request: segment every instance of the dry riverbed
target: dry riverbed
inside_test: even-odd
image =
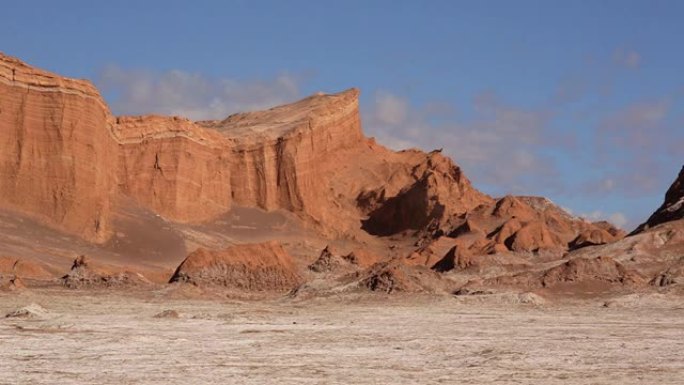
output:
[[[684,380],[684,303],[680,297],[629,297],[610,302],[606,308],[601,300],[562,304],[520,304],[508,297],[477,298],[364,296],[307,300],[280,299],[260,301],[182,299],[161,294],[144,294],[42,290],[0,295],[0,347],[0,384],[439,384],[681,384]]]

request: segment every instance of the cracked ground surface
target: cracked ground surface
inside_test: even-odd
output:
[[[306,300],[276,299],[255,301],[183,299],[145,294],[44,290],[0,295],[0,316],[27,306],[29,316],[0,318],[0,384],[265,384],[541,384],[681,384],[684,377],[684,307],[680,299],[653,301],[646,299],[630,306],[602,306],[603,302],[589,301],[558,305],[534,306],[495,300],[474,302],[445,297],[414,297],[400,298],[368,296]]]

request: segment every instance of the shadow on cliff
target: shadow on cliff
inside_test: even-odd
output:
[[[368,214],[368,218],[361,221],[361,228],[369,234],[377,236],[387,236],[399,233],[408,230],[413,230],[418,231],[427,227],[432,221],[442,217],[445,211],[445,206],[436,202],[429,202],[429,197],[428,190],[424,184],[420,183],[416,183],[409,189],[392,198],[387,199],[378,207],[374,209]]]

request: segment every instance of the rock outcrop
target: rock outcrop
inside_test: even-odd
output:
[[[398,292],[414,293],[423,292],[437,292],[443,289],[443,283],[440,275],[430,270],[426,267],[406,264],[401,258],[394,258],[389,260],[377,263],[364,271],[359,282],[359,287],[375,292],[390,294]]]
[[[42,280],[51,280],[57,277],[55,273],[46,265],[42,263],[34,261],[26,260],[20,258],[8,257],[0,257],[0,276],[11,277],[17,277],[21,279]]]
[[[368,219],[363,221],[363,228],[373,235],[390,235],[406,230],[416,231],[431,227],[433,231],[440,231],[451,217],[464,213],[477,206],[491,202],[491,198],[474,189],[459,167],[439,152],[433,151],[412,168],[409,175],[392,177],[396,180],[401,180],[401,186],[395,194],[386,186],[382,186],[377,189],[363,191],[357,198],[361,206],[368,208]]]
[[[639,233],[666,222],[682,219],[684,219],[684,166],[683,166],[678,176],[666,193],[664,202],[648,219],[648,220],[639,226],[631,233],[634,234]]]
[[[664,270],[656,275],[650,282],[653,286],[660,287],[665,287],[676,284],[684,284],[684,256],[669,266]]]
[[[552,259],[560,256],[568,250],[613,242],[623,237],[625,233],[606,222],[590,222],[570,215],[545,198],[524,196],[507,196],[481,205],[458,216],[452,216],[448,221],[448,226],[445,231],[439,229],[427,233],[425,239],[420,240],[421,247],[414,252],[418,254],[432,253],[432,245],[436,243],[444,243],[447,238],[459,244],[459,254],[465,254],[477,257],[482,255],[519,253],[528,254],[542,254]],[[510,265],[519,265],[519,258],[513,258]],[[445,254],[444,264],[452,257]]]
[[[74,289],[124,287],[148,285],[152,283],[138,272],[109,268],[103,265],[95,263],[88,257],[81,255],[74,260],[70,272],[61,278],[62,285],[68,288]]]
[[[279,243],[273,241],[264,243],[236,245],[223,250],[209,250],[201,248],[190,254],[179,266],[169,282],[190,283],[199,286],[219,286],[234,289],[256,291],[285,291],[290,290],[302,282],[297,272],[292,258],[282,247]]]
[[[364,229],[373,234],[388,234],[410,229],[418,231],[430,225],[439,227],[451,216],[462,213],[491,199],[473,188],[457,166],[436,151],[428,154],[415,150],[392,152],[362,134],[358,102],[359,90],[352,89],[333,95],[317,94],[294,103],[266,110],[232,115],[224,120],[193,122],[183,118],[157,116],[113,117],[95,87],[87,81],[68,79],[30,67],[16,59],[0,54],[0,129],[2,133],[0,159],[0,207],[15,209],[91,241],[102,242],[111,234],[111,211],[120,196],[127,196],[165,218],[177,222],[204,222],[227,212],[233,206],[257,207],[266,210],[283,209],[297,214],[303,221],[330,237],[353,236],[358,233],[359,222],[364,220]]]
[[[108,129],[111,116],[107,107],[94,86],[88,81],[63,78],[57,75],[30,67],[16,59],[0,54],[0,198],[0,207],[19,211],[37,218],[44,222],[93,241],[103,241],[109,234],[109,219],[111,190],[114,185],[115,159],[115,143]]]
[[[470,281],[460,289],[465,293],[476,292],[486,292],[492,289],[497,290],[518,290],[522,291],[542,289],[567,290],[577,293],[606,291],[619,288],[635,288],[644,286],[647,281],[638,271],[630,268],[610,257],[600,256],[592,258],[576,258],[546,269],[536,271],[530,270],[512,274],[506,274],[484,279],[478,278]]]
[[[317,273],[341,273],[348,272],[360,269],[367,268],[380,261],[381,258],[372,253],[362,249],[356,249],[347,254],[338,254],[332,247],[326,246],[321,252],[316,260],[308,266],[308,269]]]

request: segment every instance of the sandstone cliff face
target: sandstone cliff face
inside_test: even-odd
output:
[[[236,114],[222,121],[194,123],[182,118],[153,116],[113,118],[96,90],[89,82],[63,78],[28,66],[18,60],[2,55],[0,59],[0,144],[1,206],[35,216],[46,222],[91,241],[104,241],[109,233],[111,203],[120,194],[129,196],[167,219],[179,222],[199,222],[211,219],[229,210],[232,205],[259,207],[266,210],[285,209],[296,213],[309,223],[332,235],[339,235],[358,226],[358,215],[353,212],[340,215],[340,211],[351,209],[355,192],[342,191],[333,197],[330,190],[330,170],[338,166],[340,158],[364,146],[367,141],[362,135],[358,107],[358,90],[354,89],[334,95],[315,95],[295,103],[264,111]]]
[[[96,89],[87,81],[67,79],[50,73],[32,68],[13,58],[0,54],[0,197],[0,206],[20,211],[39,218],[43,221],[94,241],[104,240],[108,234],[108,217],[110,209],[110,190],[113,185],[114,143],[107,129],[109,112]]]
[[[206,121],[194,123],[181,118],[169,118],[153,116],[117,118],[114,130],[120,143],[119,162],[119,183],[122,191],[169,219],[182,222],[197,222],[210,219],[229,210],[232,205],[258,207],[267,210],[283,209],[296,213],[324,229],[333,227],[327,219],[336,217],[336,209],[329,200],[328,176],[324,168],[330,161],[332,154],[356,147],[363,143],[358,108],[358,90],[353,89],[334,95],[316,95],[291,104],[264,111],[236,114],[222,121]]]
[[[247,206],[255,206],[270,210],[280,208],[295,212],[302,211],[319,220],[327,206],[322,199],[327,192],[321,165],[329,160],[330,154],[357,146],[364,140],[361,128],[358,106],[359,90],[351,89],[335,95],[315,95],[295,103],[274,108],[266,111],[236,114],[221,122],[199,122],[205,127],[217,130],[227,137],[231,144],[231,177],[232,193],[235,204]]]
[[[230,159],[221,146],[227,145],[220,135],[202,129],[188,120],[174,117],[145,116],[143,117],[121,117],[116,119],[114,131],[119,142],[118,165],[118,182],[122,193],[134,198],[140,203],[170,220],[181,222],[194,222],[206,220],[230,210],[232,193],[230,181],[231,169]]]
[[[633,233],[634,234],[638,233],[665,222],[684,219],[684,166],[683,166],[678,176],[666,193],[664,203],[651,215],[647,221],[639,226]]]

